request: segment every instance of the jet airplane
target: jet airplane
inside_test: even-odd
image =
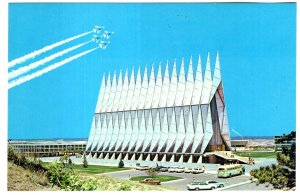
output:
[[[109,37],[113,34],[115,33],[113,32],[105,31],[102,35],[101,37],[108,39],[109,39]]]
[[[107,45],[111,42],[107,41],[109,42],[101,41],[99,45],[100,48],[102,49],[106,49]]]
[[[100,37],[96,35],[93,35],[92,41],[98,43],[100,41]]]
[[[99,26],[96,25],[93,29],[93,32],[97,34],[99,34],[101,30],[105,28],[103,25],[103,27]]]

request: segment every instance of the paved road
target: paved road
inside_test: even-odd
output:
[[[241,175],[243,176],[237,176],[230,178],[217,178],[217,175],[213,173],[190,174],[186,173],[177,173],[161,172],[160,175],[166,175],[182,177],[184,179],[167,182],[162,183],[163,186],[167,186],[179,190],[187,190],[186,187],[187,184],[193,181],[193,179],[201,181],[211,180],[215,180],[226,183],[225,184],[225,186],[230,186],[239,183],[249,181],[249,176]],[[111,173],[101,174],[102,175],[119,178],[122,179],[127,179],[127,180],[131,177],[137,176],[141,176],[146,175],[143,171],[132,170],[128,170],[128,171],[119,172],[115,172]]]
[[[268,185],[270,186],[266,187],[265,184],[261,184],[257,185],[254,183],[248,183],[246,184],[240,185],[226,189],[222,189],[222,191],[267,191],[274,190],[272,186],[273,185]]]

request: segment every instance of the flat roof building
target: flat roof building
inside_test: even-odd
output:
[[[179,74],[177,74],[175,59],[171,72],[167,61],[165,68],[164,75],[162,75],[162,67],[160,63],[156,75],[153,64],[149,76],[147,65],[142,76],[140,67],[135,76],[134,69],[130,73],[127,69],[123,78],[121,71],[117,77],[116,71],[113,75],[112,81],[110,73],[106,78],[104,74],[101,86],[86,150],[90,157],[104,159],[142,160],[147,161],[178,162],[202,162],[202,156],[205,152],[231,150],[228,122],[218,54],[217,55],[214,70],[214,75],[212,79],[209,54],[207,59],[205,73],[203,79],[200,55],[199,57],[196,70],[193,67],[192,57],[190,60],[187,73],[184,67],[184,60],[182,60]]]
[[[87,141],[85,140],[13,140],[8,142],[9,146],[11,146],[16,154],[24,154],[28,156],[35,154],[37,154],[40,156],[57,156],[62,154],[66,152],[69,153],[81,153],[85,151]]]

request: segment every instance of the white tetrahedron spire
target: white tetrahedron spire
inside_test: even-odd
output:
[[[215,67],[214,71],[214,75],[213,79],[212,88],[210,96],[210,100],[212,99],[218,87],[221,82],[221,77],[220,66],[218,53],[217,52]]]
[[[180,112],[179,124],[177,129],[176,142],[174,150],[174,152],[182,152],[183,142],[185,138],[185,128],[184,124],[183,109],[181,109]]]
[[[171,79],[171,80],[168,96],[167,103],[167,107],[171,107],[174,106],[176,94],[177,87],[178,81],[177,76],[176,65],[176,61],[175,59],[174,63]]]
[[[152,104],[152,108],[158,108],[159,106],[161,93],[162,87],[162,79],[161,68],[161,64],[160,62],[158,69],[158,71],[156,79],[156,83],[154,91],[153,99]]]
[[[91,149],[91,148],[94,138],[96,130],[96,126],[95,123],[96,125],[95,119],[97,115],[96,114],[93,118],[92,126],[91,129],[90,133],[86,147],[86,150],[90,151]],[[100,127],[100,124],[99,125]]]
[[[182,152],[185,153],[189,153],[191,152],[191,148],[190,148],[192,145],[194,138],[194,127],[193,122],[192,113],[190,110],[188,120],[188,124],[186,126],[187,128],[186,129],[184,145]]]
[[[213,135],[212,121],[211,116],[210,106],[208,106],[208,110],[207,114],[206,123],[204,134],[204,137],[203,142],[201,148],[201,154],[203,154],[205,150]]]
[[[153,151],[155,147],[157,148],[159,140],[161,134],[160,127],[159,115],[157,112],[155,122],[153,129],[153,136],[151,146],[150,151]]]
[[[123,142],[126,132],[126,127],[125,123],[127,122],[125,117],[125,113],[127,112],[123,112],[121,120],[120,129],[119,127],[119,132],[116,145],[116,150],[120,150],[122,146]]]
[[[166,145],[168,138],[168,128],[167,113],[163,111],[159,113],[160,115],[160,119],[161,117],[162,123],[160,137],[158,148],[158,152],[165,152],[164,150],[162,151],[163,147]]]
[[[154,96],[155,82],[154,66],[155,65],[152,65],[151,72],[150,74],[148,88],[146,98],[144,109],[150,109],[152,104],[153,94]]]
[[[135,118],[132,127],[133,125],[132,130],[132,134],[131,136],[128,150],[130,151],[134,151],[135,149],[135,147],[133,146],[135,146],[138,139],[139,132],[138,119],[137,115],[137,111],[135,111],[133,116],[131,116]]]
[[[129,81],[128,74],[128,69],[126,69],[126,73],[125,73],[123,85],[122,92],[119,104],[119,108],[118,109],[119,111],[123,111],[125,107],[125,103],[127,98],[128,88],[129,88],[128,83],[129,83],[128,79]]]
[[[194,78],[193,71],[192,56],[190,59],[189,67],[188,71],[187,78],[185,86],[184,98],[183,105],[190,105],[191,103],[192,98],[193,94],[194,86]]]
[[[196,72],[195,79],[194,87],[192,99],[192,105],[200,104],[200,100],[202,92],[203,80],[201,64],[201,59],[199,54],[199,56],[198,63]]]
[[[116,70],[114,73],[111,89],[110,96],[107,104],[108,104],[106,112],[111,112],[113,105],[116,91],[117,87]]]
[[[127,149],[128,150],[131,137],[133,128],[132,127],[131,114],[128,113],[128,116],[126,130],[123,141],[122,150],[120,151],[125,151],[126,147]]]
[[[143,115],[141,118],[141,121],[139,131],[137,142],[135,150],[136,152],[140,150],[143,146],[143,141],[144,143],[146,133],[145,118]]]
[[[133,96],[131,108],[132,110],[136,110],[138,107],[139,100],[140,94],[142,83],[140,71],[140,67],[139,66],[138,71],[135,83],[135,88]]]
[[[176,106],[181,106],[182,104],[185,90],[185,86],[186,80],[184,68],[184,59],[182,59],[181,67],[179,77],[177,88],[176,94],[175,105]]]
[[[145,104],[147,92],[148,86],[148,78],[147,65],[146,65],[143,77],[143,81],[142,84],[139,98],[139,102],[138,109],[143,109]]]
[[[161,94],[160,98],[159,107],[166,107],[167,103],[168,95],[169,93],[170,79],[168,67],[168,61],[166,65],[165,72],[163,82],[162,91],[161,89]]]
[[[177,136],[176,128],[175,113],[172,108],[168,110],[172,110],[171,113],[172,114],[171,119],[172,120],[168,121],[169,125],[169,131],[167,143],[166,150],[165,152],[173,152],[173,149],[171,149],[175,147],[171,147],[175,144],[176,134]],[[165,117],[167,117],[166,115],[165,113]]]
[[[123,110],[129,110],[131,109],[131,105],[134,93],[135,87],[134,71],[134,69],[132,69],[132,71],[130,79],[129,87],[125,103],[125,109]]]
[[[102,104],[105,92],[106,84],[105,78],[105,74],[104,72],[100,88],[99,97],[98,95],[97,105],[95,111],[95,113],[99,113],[101,110],[100,111]]]
[[[204,81],[202,93],[201,100],[201,104],[208,104],[209,102],[210,95],[212,83],[211,74],[210,62],[209,53],[208,56],[206,66]]]
[[[101,110],[101,112],[105,112],[106,111],[107,103],[109,99],[111,87],[111,83],[110,74],[109,72],[108,77],[106,83],[106,88],[104,96],[102,105]]]
[[[114,112],[118,111],[119,103],[121,96],[123,87],[122,72],[123,71],[120,71],[118,81],[117,87],[114,100],[112,111]]]
[[[198,113],[197,122],[195,125],[195,134],[192,148],[192,152],[194,153],[198,153],[200,152],[200,148],[204,134],[203,127],[202,114],[200,106],[199,106],[198,110],[199,109]],[[195,120],[196,120],[196,118],[192,118]],[[196,115],[192,116],[195,117],[195,116]]]

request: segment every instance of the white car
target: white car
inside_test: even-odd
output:
[[[174,171],[178,168],[176,167],[170,167],[168,170],[168,172],[176,172]]]
[[[205,172],[205,170],[204,166],[201,167],[192,169],[191,172],[192,173],[194,174],[203,173]]]
[[[226,185],[222,182],[220,182],[213,180],[207,180],[206,183],[209,184],[213,184],[217,186],[217,188],[221,188],[225,186]]]
[[[185,168],[184,171],[186,173],[191,173],[192,169],[193,168]]]
[[[179,173],[183,173],[184,172],[184,168],[183,167],[179,167],[175,169],[175,172]]]
[[[190,190],[213,190],[217,188],[217,186],[213,184],[209,184],[204,182],[197,182],[195,181],[187,185],[187,189]]]

